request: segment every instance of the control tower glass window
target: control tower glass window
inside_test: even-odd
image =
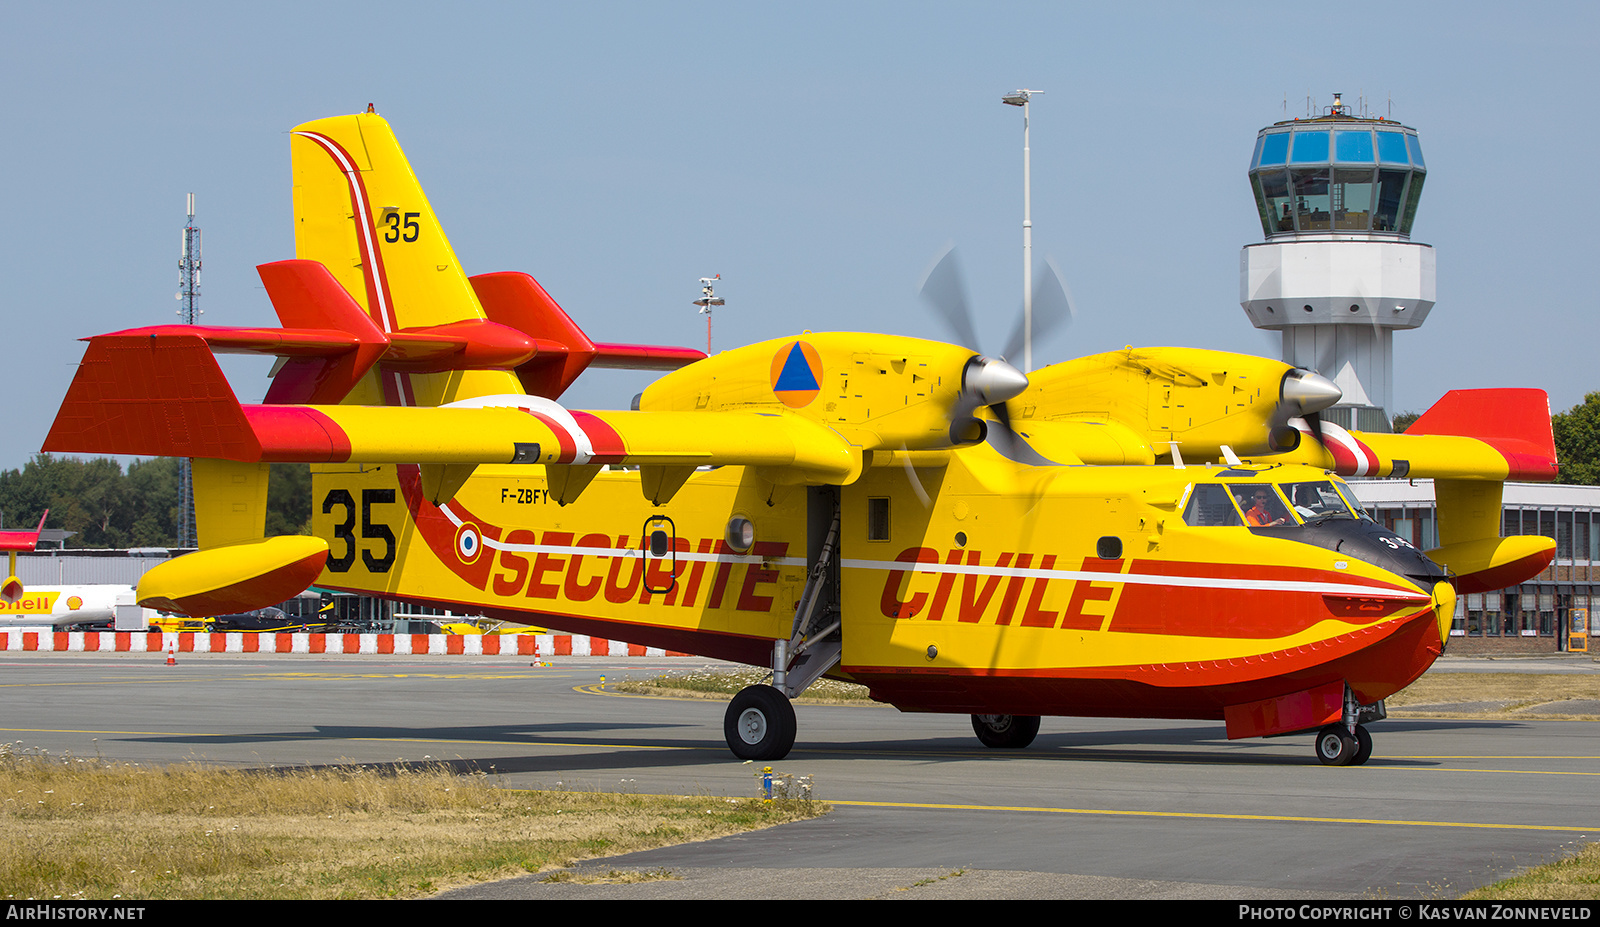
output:
[[[1405,137],[1403,133],[1379,131],[1377,132],[1379,160],[1386,164],[1398,164],[1405,165],[1409,164],[1409,158],[1406,148]]]
[[[1288,171],[1277,170],[1264,172],[1259,175],[1256,183],[1258,207],[1263,213],[1262,217],[1263,225],[1268,234],[1294,231],[1294,220],[1291,214]]]
[[[1329,177],[1329,168],[1295,170],[1291,172],[1297,229],[1302,232],[1311,231],[1328,231],[1331,226]]]
[[[1259,133],[1250,168],[1252,190],[1265,236],[1269,238],[1286,234],[1347,233],[1410,234],[1426,172],[1416,135],[1392,122],[1338,117],[1331,120],[1281,123]]]
[[[1399,215],[1408,171],[1386,170],[1379,170],[1379,183],[1378,200],[1373,230],[1390,232],[1399,231]]]
[[[1336,167],[1331,195],[1335,230],[1365,231],[1371,228],[1372,201],[1375,188],[1375,171],[1370,169],[1354,170]]]
[[[1287,160],[1289,133],[1279,133],[1265,136],[1262,142],[1259,166],[1274,166],[1283,165]]]
[[[1409,236],[1416,212],[1420,195],[1426,175],[1422,172],[1412,172],[1406,196],[1406,203],[1400,226],[1400,232]]]
[[[1340,163],[1357,163],[1370,164],[1375,162],[1372,143],[1372,133],[1368,131],[1355,132],[1351,131],[1336,132],[1335,160]]]
[[[1329,132],[1296,132],[1293,136],[1293,148],[1292,161],[1296,164],[1323,162],[1329,161]]]

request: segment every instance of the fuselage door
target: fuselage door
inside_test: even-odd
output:
[[[677,557],[678,548],[675,525],[671,519],[664,515],[653,515],[646,519],[641,536],[645,565],[643,583],[650,593],[668,593],[674,588],[679,567]]]

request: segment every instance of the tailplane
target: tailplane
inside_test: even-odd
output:
[[[346,401],[372,405],[436,406],[479,396],[526,393],[555,399],[590,365],[671,370],[704,357],[702,352],[681,348],[593,343],[530,275],[504,272],[468,279],[387,121],[370,112],[307,122],[291,131],[296,253],[299,261],[319,263],[392,346]],[[302,363],[297,373],[287,366],[278,373],[303,382],[315,364]],[[299,396],[305,389],[285,385],[278,394]],[[284,326],[293,325],[279,307]]]

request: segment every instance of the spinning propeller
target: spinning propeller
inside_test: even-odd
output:
[[[951,440],[959,444],[983,441],[989,431],[985,423],[974,415],[979,407],[987,407],[999,429],[995,436],[1003,452],[1009,453],[1020,444],[1010,423],[1007,401],[1021,394],[1028,385],[1028,376],[1006,360],[1023,349],[1025,320],[1020,312],[1003,352],[996,357],[979,353],[964,366],[960,395],[952,411]],[[980,341],[953,246],[946,250],[925,277],[919,293],[962,345],[977,352]],[[1053,263],[1048,261],[1034,283],[1033,326],[1035,336],[1043,336],[1073,315],[1072,303]]]

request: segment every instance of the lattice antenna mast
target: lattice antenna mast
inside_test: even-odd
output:
[[[195,198],[193,193],[188,193],[186,202],[187,220],[182,236],[180,262],[180,287],[177,297],[181,305],[177,312],[183,324],[195,325],[203,311],[199,308],[201,261],[201,232],[195,222]],[[196,547],[195,514],[191,460],[183,457],[179,462],[179,512],[178,547]]]

